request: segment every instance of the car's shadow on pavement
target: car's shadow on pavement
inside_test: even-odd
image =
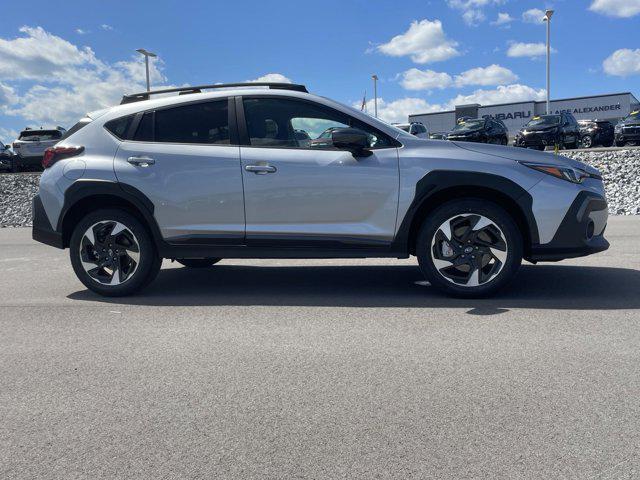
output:
[[[444,296],[426,284],[418,268],[411,266],[237,266],[220,264],[208,269],[173,268],[162,270],[155,281],[144,291],[135,296],[120,298],[101,297],[87,290],[79,291],[69,295],[69,299],[131,305],[168,306],[291,306],[450,308],[470,308],[472,314],[487,315],[499,313],[511,308],[596,310],[640,308],[640,271],[633,269],[560,265],[524,265],[512,285],[495,297],[488,299],[457,299]]]

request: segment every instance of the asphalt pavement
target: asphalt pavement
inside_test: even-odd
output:
[[[513,287],[491,300],[462,300],[443,297],[424,283],[414,260],[226,260],[208,270],[191,270],[166,262],[157,280],[142,295],[123,299],[103,299],[85,290],[71,270],[67,253],[32,242],[29,229],[0,229],[0,479],[62,478],[353,479],[387,478],[488,479],[616,479],[640,477],[640,217],[613,217],[606,232],[613,247],[605,253],[555,264],[524,265]]]

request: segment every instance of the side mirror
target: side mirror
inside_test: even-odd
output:
[[[362,130],[354,128],[339,128],[332,131],[332,144],[336,149],[349,151],[356,157],[364,157],[369,156],[373,153],[369,150],[368,151],[369,145],[368,135]]]

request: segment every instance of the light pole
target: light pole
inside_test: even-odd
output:
[[[158,56],[154,53],[150,52],[143,48],[142,48],[135,50],[145,56],[146,79],[146,88],[148,93],[150,90],[150,83],[149,62],[149,58],[152,57],[156,57]]]
[[[550,108],[550,63],[551,51],[550,40],[551,18],[554,13],[554,10],[546,10],[545,15],[542,20],[547,22],[547,27],[546,54],[547,55],[546,68],[547,79],[546,94],[546,113],[549,114],[551,113]]]
[[[374,115],[377,119],[378,115],[378,109],[377,90],[377,86],[378,76],[374,74],[372,77],[374,84]]]

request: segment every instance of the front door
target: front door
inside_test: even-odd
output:
[[[228,99],[201,101],[164,108],[144,113],[132,141],[123,141],[116,154],[115,171],[119,182],[137,189],[149,198],[154,206],[154,214],[164,238],[171,243],[204,243],[227,244],[242,243],[244,239],[244,211],[242,181],[240,169],[239,147],[230,142]]]
[[[245,125],[239,128],[247,146],[241,146],[242,175],[244,180],[247,244],[252,245],[289,246],[315,246],[327,248],[343,248],[384,247],[390,244],[394,236],[397,211],[399,182],[398,155],[394,142],[384,134],[343,113],[313,102],[286,97],[244,97],[243,102]],[[351,152],[333,149],[331,135],[333,128],[357,127],[369,134],[372,155],[355,158]]]

